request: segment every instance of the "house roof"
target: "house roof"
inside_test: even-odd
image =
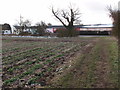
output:
[[[38,27],[36,26],[31,26],[27,27],[29,26],[25,27],[29,29],[31,28],[32,29],[36,29]],[[24,26],[13,26],[17,29],[20,29]]]
[[[63,28],[65,26],[61,25],[54,25],[50,26],[47,26],[47,28]],[[73,25],[76,27],[80,27],[85,26],[87,25]]]
[[[76,28],[110,28],[114,26],[111,24],[94,24],[92,25],[75,25]],[[49,26],[46,28],[61,28],[65,26],[60,25],[52,25],[54,26]]]
[[[112,28],[114,26],[111,24],[96,24],[94,25],[84,26],[81,28]]]
[[[75,25],[76,28],[110,28],[114,26],[111,24],[94,24],[92,25]],[[61,25],[54,25],[50,26],[47,26],[47,28],[63,28],[65,26]],[[36,29],[38,27],[36,26],[30,26],[25,28],[32,29]],[[13,26],[17,29],[18,29],[22,28],[22,26]]]

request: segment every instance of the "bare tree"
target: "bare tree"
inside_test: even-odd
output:
[[[80,22],[80,13],[78,7],[77,9],[70,7],[69,6],[69,10],[59,10],[61,11],[57,10],[56,12],[52,6],[52,12],[54,16],[58,19],[69,32],[68,31],[69,35],[69,36],[73,36],[71,32],[72,31],[73,31],[75,27],[74,28],[74,23],[79,22]]]
[[[19,20],[17,20],[17,24],[13,25],[15,26],[19,26],[20,28],[20,32],[23,32],[23,28],[24,29],[30,26],[31,26],[31,21],[27,19],[25,21],[24,19],[21,15],[20,16]]]
[[[27,19],[23,22],[23,26],[31,26],[31,21]]]

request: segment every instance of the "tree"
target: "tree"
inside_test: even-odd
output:
[[[37,31],[38,35],[43,36],[45,35],[46,31],[45,31],[47,27],[46,23],[42,21],[37,23],[36,22],[37,29],[36,33]]]
[[[52,24],[50,23],[48,23],[47,26],[52,26]]]
[[[27,19],[23,22],[23,26],[31,26],[31,21]]]
[[[74,25],[74,23],[79,22],[80,22],[79,18],[80,20],[80,15],[78,7],[77,9],[70,7],[69,10],[59,10],[61,11],[57,10],[56,12],[52,6],[52,12],[55,17],[62,23],[66,30],[67,32],[68,30],[68,32],[67,36],[72,37],[72,36],[76,36],[77,34],[78,33],[74,33],[72,32],[76,32]]]
[[[114,9],[113,10],[111,6],[109,7],[108,8],[110,18],[111,17],[113,21],[113,27],[112,34],[119,39],[120,39],[120,10]]]
[[[20,32],[23,32],[24,29],[30,26],[31,26],[31,21],[27,19],[25,21],[24,19],[21,15],[20,16],[19,20],[18,20],[16,25],[14,26],[20,26]]]

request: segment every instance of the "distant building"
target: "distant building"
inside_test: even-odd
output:
[[[9,24],[0,24],[0,33],[4,35],[8,34],[12,34],[11,28]]]
[[[60,25],[51,25],[53,26],[49,26],[45,29],[48,31],[52,33],[56,32],[56,30],[60,28],[64,28],[64,26]]]
[[[92,25],[75,25],[76,30],[79,31],[80,35],[110,35],[112,30],[113,25],[111,24],[94,24]],[[37,26],[33,26],[25,27],[24,28],[19,26],[14,26],[13,30],[13,34],[14,34],[18,35],[21,31],[24,32],[28,32],[32,34],[38,34],[36,33],[37,29]],[[46,31],[47,32],[51,33],[55,33],[58,29],[62,28],[66,28],[64,26],[60,25],[53,25],[51,26],[47,26]]]
[[[36,26],[22,27],[24,26],[14,26],[13,33],[14,34],[19,35],[21,31],[22,32],[28,32],[32,34],[34,34],[36,32],[37,28]]]
[[[0,36],[2,33],[2,24],[0,24]]]
[[[111,24],[95,24],[93,25],[75,25],[76,30],[80,32],[80,35],[93,35],[97,34],[102,35],[107,35],[111,34],[112,29],[113,25]],[[61,25],[58,25],[54,26],[48,26],[47,29],[48,30],[53,33],[55,33],[59,28],[63,28],[65,27]]]
[[[84,26],[80,28],[79,29],[81,35],[97,35],[95,34],[100,35],[110,35],[112,30],[113,25],[111,24],[93,24],[95,25]]]

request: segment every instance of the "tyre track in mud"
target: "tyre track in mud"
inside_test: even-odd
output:
[[[82,57],[81,59],[79,58],[81,55],[81,54],[85,55],[83,54],[89,54],[96,43],[97,43],[98,39],[93,40],[91,43],[90,43],[81,48],[82,49],[78,52],[80,53],[77,53],[75,57],[73,57],[73,61],[71,57],[71,61],[73,62],[73,66],[71,63],[71,67],[66,70],[62,71],[63,72],[62,74],[57,76],[54,78],[53,78],[51,86],[53,87],[57,87],[62,88],[60,87],[65,88],[67,87],[72,88],[79,88],[86,87],[87,80],[86,76],[87,78],[89,68],[88,67],[91,62],[90,57],[87,57],[88,55]],[[60,79],[64,78],[65,76],[67,79],[64,79],[62,82]],[[75,58],[80,59],[75,61],[74,59],[77,59]],[[71,76],[71,78],[68,78],[66,77],[68,77]],[[68,83],[65,85],[63,84]],[[68,66],[70,66],[69,64]],[[80,84],[82,85],[79,85]]]
[[[103,43],[101,43],[103,39],[95,39],[95,40],[85,46],[84,47],[81,51],[76,57],[76,61],[74,59],[73,62],[75,61],[76,63],[77,64],[71,65],[71,67],[64,71],[63,72],[60,76],[56,76],[56,78],[54,78],[52,83],[51,86],[51,87],[68,88],[68,87],[71,88],[114,88],[114,84],[110,82],[109,75],[110,75],[110,71],[109,60],[107,50],[107,45],[106,41],[103,41]],[[81,55],[81,59],[80,57]]]
[[[111,70],[110,65],[110,60],[109,55],[107,42],[102,42],[100,39],[99,41],[101,42],[97,43],[100,45],[98,46],[102,48],[99,49],[99,57],[100,57],[97,62],[96,64],[95,77],[96,82],[93,86],[93,87],[98,88],[114,88],[117,86],[113,85],[115,84],[111,82],[110,78],[111,72],[110,74]]]

